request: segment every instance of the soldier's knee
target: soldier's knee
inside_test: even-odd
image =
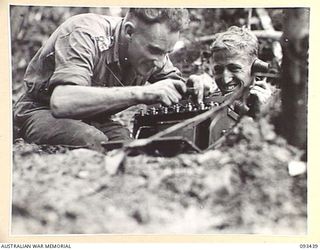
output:
[[[89,148],[97,150],[102,151],[103,147],[102,149],[101,143],[109,141],[106,135],[104,133],[97,129],[93,127],[90,127],[81,132],[81,133],[82,134],[77,136],[78,143],[79,145],[83,145]]]

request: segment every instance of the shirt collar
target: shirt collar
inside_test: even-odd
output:
[[[113,45],[111,49],[110,53],[107,54],[106,61],[107,64],[114,63],[118,63],[119,65],[120,60],[119,55],[119,51],[120,47],[119,45],[120,33],[123,22],[123,19],[121,19],[121,21],[117,23],[113,33],[112,35],[113,39]]]

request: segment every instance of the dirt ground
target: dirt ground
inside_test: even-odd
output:
[[[71,150],[61,147],[51,147],[29,144],[20,139],[14,143],[13,152],[12,234],[96,234],[121,233],[132,234],[149,233],[166,234],[170,233],[217,234],[239,233],[285,235],[301,235],[306,233],[307,223],[307,173],[291,177],[288,172],[288,164],[300,158],[302,152],[291,146],[275,133],[267,118],[262,118],[257,122],[244,117],[239,124],[228,137],[227,141],[218,149],[196,154],[183,154],[170,158],[142,155],[126,157],[122,169],[115,174],[110,174],[109,169],[115,152],[104,154],[86,149],[77,149]]]

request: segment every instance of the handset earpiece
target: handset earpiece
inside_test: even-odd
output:
[[[256,58],[252,64],[251,69],[251,75],[255,75],[255,73],[267,73],[270,67],[269,64],[257,58],[257,60]]]

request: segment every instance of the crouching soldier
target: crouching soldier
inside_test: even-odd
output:
[[[62,24],[52,35],[31,61],[27,69],[24,80],[28,89],[14,107],[14,123],[20,130],[20,134],[26,141],[41,144],[83,146],[97,149],[101,149],[101,142],[130,139],[129,130],[111,119],[112,115],[134,105],[160,103],[164,105],[171,105],[178,102],[186,91],[185,83],[181,79],[179,70],[173,66],[168,56],[178,39],[180,30],[186,26],[188,19],[188,13],[186,9],[147,9],[131,8],[124,18],[118,18],[93,14],[83,14],[72,17]]]

